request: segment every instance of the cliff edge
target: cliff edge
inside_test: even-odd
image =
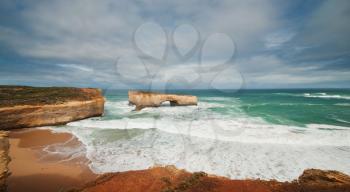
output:
[[[105,101],[101,91],[102,90],[90,88],[46,87],[9,86],[0,86],[0,130],[7,130],[11,129],[64,124],[73,121],[96,116],[101,116],[104,111],[104,103]]]
[[[168,101],[169,101],[171,106],[182,106],[193,105],[197,105],[197,96],[187,95],[167,94],[151,92],[139,91],[129,91],[128,94],[129,99],[129,103],[136,106],[135,110],[140,110],[146,107],[159,107],[163,102]]]

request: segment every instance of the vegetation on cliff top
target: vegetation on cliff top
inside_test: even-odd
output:
[[[59,104],[68,101],[81,101],[90,100],[99,96],[99,92],[92,89],[84,89],[68,87],[40,87],[18,86],[12,86],[0,85],[0,107],[9,107],[17,105],[32,105],[55,104]]]

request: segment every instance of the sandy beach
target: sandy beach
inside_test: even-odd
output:
[[[49,130],[31,129],[14,130],[10,132],[10,154],[11,160],[9,167],[11,174],[8,180],[8,192],[31,191],[42,192],[53,191],[61,191],[72,188],[78,187],[87,182],[95,179],[98,176],[92,172],[87,165],[89,161],[84,155],[84,149],[81,143],[73,136],[67,133],[53,133]],[[63,153],[55,152],[56,149],[74,151],[68,155],[64,155]]]

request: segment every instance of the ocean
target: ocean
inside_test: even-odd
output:
[[[171,165],[191,171],[200,171],[236,179],[256,178],[289,181],[298,177],[305,168],[333,169],[350,174],[350,90],[328,89],[276,89],[272,90],[243,90],[239,91],[227,90],[167,90],[168,93],[190,94],[198,96],[198,106],[181,106],[173,107],[166,103],[160,108],[146,108],[140,111],[133,111],[134,107],[128,105],[127,90],[106,90],[105,116],[92,118],[50,128],[55,131],[73,133],[84,145],[84,151],[90,161],[89,167],[96,173],[102,173],[144,169],[158,165]],[[55,152],[69,152],[57,148]],[[75,151],[71,155],[73,159]]]

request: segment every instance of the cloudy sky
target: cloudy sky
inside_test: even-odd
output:
[[[198,0],[171,1],[163,0],[138,0],[132,1],[98,0],[52,0],[48,1],[34,0],[0,0],[0,84],[14,84],[44,86],[72,86],[114,88],[218,88],[279,88],[326,87],[339,88],[350,87],[350,1],[346,0],[299,0],[288,1],[270,0],[224,0],[220,1]]]

